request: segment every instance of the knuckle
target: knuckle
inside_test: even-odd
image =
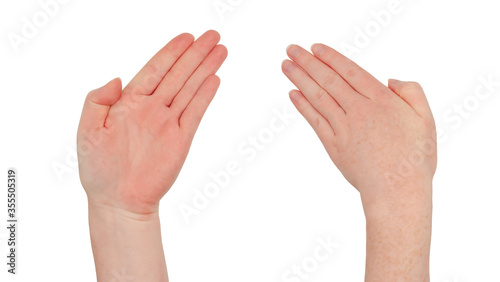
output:
[[[128,85],[123,89],[122,94],[122,96],[132,97],[145,94],[147,90],[145,86],[143,85],[136,85],[130,86],[132,85]],[[148,94],[150,94],[149,92]]]
[[[156,67],[153,63],[149,63],[147,64],[146,64],[145,68],[149,76],[156,77],[158,74],[158,70],[159,72],[157,65]]]
[[[357,73],[357,68],[355,67],[349,67],[346,72],[346,77],[347,79],[352,78],[356,76],[358,72]]]
[[[376,112],[377,108],[382,104],[377,101],[373,100],[366,100],[366,101],[355,103],[350,104],[349,106],[349,110],[346,115],[347,116],[355,117],[364,119],[365,118],[369,115]]]
[[[169,74],[174,80],[174,81],[178,81],[178,80],[182,79],[183,76],[182,71],[179,70],[174,68],[174,69],[171,70]]]
[[[311,122],[311,126],[314,128],[319,128],[321,124],[321,119],[320,117],[316,117],[312,119]]]
[[[214,45],[209,41],[205,42],[198,42],[198,44],[193,44],[192,47],[192,53],[196,55],[202,57],[205,55],[206,55],[207,51],[208,50],[212,49],[215,45]]]
[[[373,96],[375,97],[382,102],[390,100],[390,99],[392,96],[393,95],[389,95],[389,93],[385,87],[382,87],[382,88],[372,91]]]
[[[320,103],[324,102],[324,101],[327,97],[329,95],[324,89],[320,88],[315,94],[314,97],[315,101],[320,104]]]
[[[154,89],[157,85],[160,80],[158,67],[150,63],[148,64],[147,64],[145,68],[147,73],[143,80],[143,87],[147,89],[147,90]]]
[[[325,88],[329,89],[334,88],[335,84],[336,84],[337,78],[335,75],[329,75],[325,78],[324,83]]]

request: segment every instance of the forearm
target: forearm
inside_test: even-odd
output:
[[[369,205],[365,205],[367,235],[366,254],[366,268],[365,281],[429,281],[429,260],[431,236],[432,214],[432,207],[431,186],[420,189],[414,189],[409,193],[396,196],[393,200],[387,199],[373,202]]]
[[[159,282],[168,281],[167,272],[162,243],[159,217],[157,213],[146,216],[138,216],[114,209],[103,208],[89,203],[89,220],[91,240],[95,263],[98,281],[157,281]]]

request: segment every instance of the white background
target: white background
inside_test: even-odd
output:
[[[67,1],[43,24],[43,9],[37,1],[1,1],[0,8],[0,131],[0,172],[4,188],[8,166],[17,168],[19,179],[19,234],[18,273],[16,277],[6,274],[6,228],[0,228],[1,281],[95,281],[95,275],[87,222],[86,198],[79,181],[75,160],[75,136],[83,102],[88,91],[103,85],[114,77],[121,77],[125,85],[152,55],[177,34],[187,31],[197,36],[209,29],[217,29],[230,53],[219,74],[222,84],[197,133],[187,160],[178,179],[161,203],[162,233],[170,281],[284,281],[283,276],[294,265],[300,265],[312,255],[320,239],[331,238],[339,247],[305,279],[287,281],[362,281],[364,274],[365,223],[358,192],[346,182],[330,160],[312,129],[294,109],[287,96],[292,85],[280,71],[287,44],[294,43],[307,47],[318,41],[339,48],[347,44],[359,49],[348,55],[383,82],[390,78],[419,81],[424,87],[440,130],[438,170],[434,182],[434,214],[431,259],[431,280],[440,282],[499,281],[500,249],[499,161],[500,157],[500,86],[493,87],[490,97],[480,100],[473,96],[483,77],[500,81],[500,42],[497,37],[500,20],[495,1],[461,1],[399,0],[398,13],[392,13],[382,27],[373,16],[386,9],[391,0],[309,1],[220,0],[233,8],[221,14],[215,9],[213,0],[200,1]],[[187,222],[180,211],[180,205],[191,205],[196,191],[213,181],[208,173],[222,171],[231,159],[240,163],[241,173],[232,177],[228,186]],[[283,111],[283,106],[296,116],[251,159],[237,150],[249,138],[265,131],[277,111]],[[25,18],[32,23],[34,15],[40,28],[18,47],[8,40],[15,34],[21,37]],[[1,218],[6,217],[6,191],[5,187],[0,193]],[[359,29],[372,31],[361,46]],[[466,118],[454,111],[466,102]]]

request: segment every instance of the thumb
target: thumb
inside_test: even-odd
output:
[[[104,86],[94,90],[89,93],[86,98],[83,109],[80,121],[80,129],[85,131],[103,127],[111,105],[115,104],[120,98],[122,90],[122,84],[120,78],[115,78]]]
[[[389,79],[388,84],[389,89],[390,89],[399,96],[416,111],[417,114],[424,118],[428,118],[433,119],[430,107],[427,100],[424,92],[420,84],[416,82],[410,82],[402,81],[394,79]]]

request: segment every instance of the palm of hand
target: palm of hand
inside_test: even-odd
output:
[[[80,165],[82,173],[82,183],[84,187],[90,187],[92,195],[102,201],[117,201],[109,204],[114,206],[119,205],[124,209],[139,213],[149,212],[147,208],[156,206],[159,199],[167,192],[174,182],[180,170],[187,155],[191,141],[189,137],[179,126],[178,119],[168,108],[152,100],[153,97],[143,96],[140,103],[124,117],[121,109],[131,107],[127,106],[119,107],[127,102],[120,101],[111,108],[105,127],[96,132],[93,136],[101,136],[97,140],[98,144],[91,153],[92,157],[86,158]]]
[[[175,38],[156,54],[136,76],[126,88],[122,90],[120,81],[115,79],[102,88],[92,91],[87,97],[78,132],[78,151],[80,178],[91,203],[120,209],[137,214],[147,214],[156,212],[161,198],[171,187],[180,171],[197,128],[220,83],[219,78],[215,74],[227,56],[226,47],[217,44],[220,38],[216,31],[209,31],[194,42],[191,35],[183,34]]]

